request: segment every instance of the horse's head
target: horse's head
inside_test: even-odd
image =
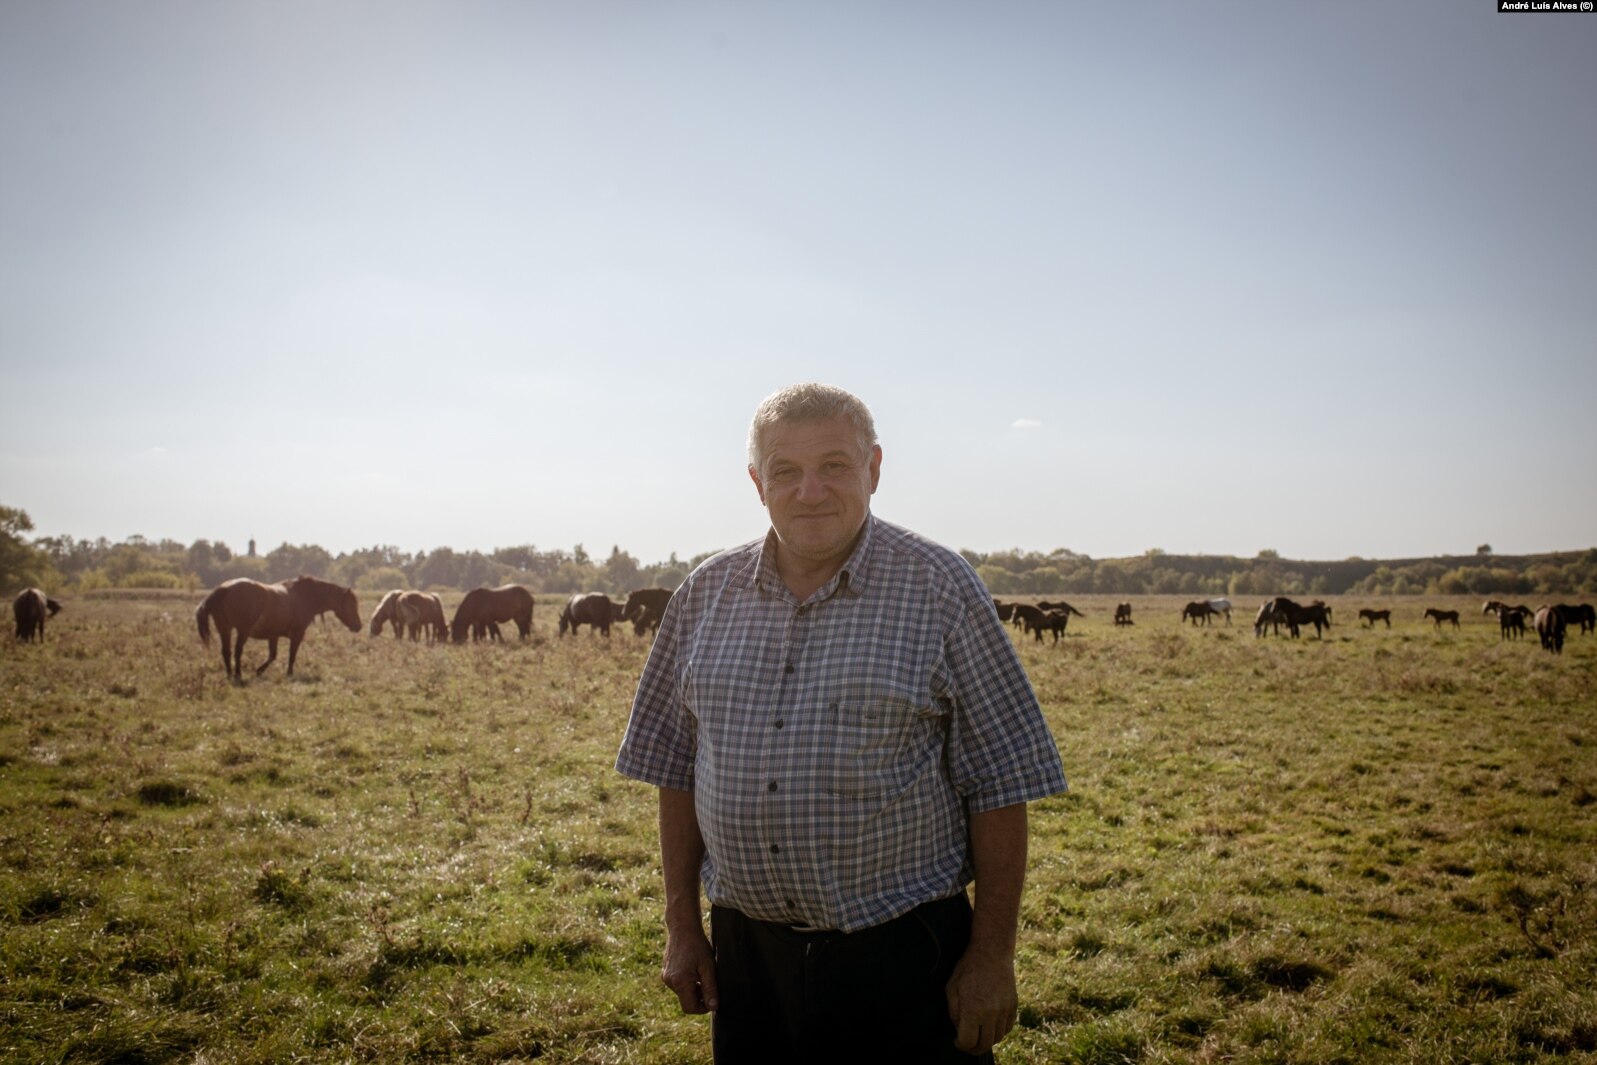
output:
[[[353,588],[339,588],[332,598],[331,608],[337,618],[352,632],[358,632],[361,628],[361,621],[358,611],[358,600]]]

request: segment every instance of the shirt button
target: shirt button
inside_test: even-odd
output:
[[[778,789],[778,782],[773,781],[768,783],[767,790],[770,792],[776,792]]]
[[[784,720],[779,719],[774,723],[774,727],[779,730],[784,727]]]
[[[808,606],[801,606],[797,608],[797,615],[802,616],[806,614],[808,610]]]
[[[774,854],[780,854],[780,846],[777,844],[772,844],[770,847],[770,852]]]
[[[784,674],[792,674],[795,668],[792,663],[787,663],[784,667]]]

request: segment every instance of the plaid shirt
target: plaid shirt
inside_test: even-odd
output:
[[[712,558],[693,573],[671,599],[637,691],[615,768],[648,784],[692,792],[706,852],[701,881],[710,900],[760,920],[847,931],[870,927],[961,889],[974,878],[968,854],[968,815],[1059,793],[1066,788],[1060,758],[1025,673],[984,586],[961,555],[870,516],[859,542],[839,573],[801,604],[787,591],[774,566],[774,534]]]

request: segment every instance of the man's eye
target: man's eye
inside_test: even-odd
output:
[[[780,484],[792,483],[798,479],[798,469],[790,467],[780,467],[775,469],[769,474],[769,478],[772,482]]]

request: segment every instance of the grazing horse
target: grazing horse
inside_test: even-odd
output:
[[[657,632],[667,604],[673,593],[671,589],[659,587],[632,590],[629,594],[622,609],[621,620],[632,621],[635,634],[640,636],[647,630],[652,629]]]
[[[1521,607],[1505,607],[1497,612],[1500,624],[1500,639],[1505,639],[1511,637],[1518,638],[1525,634],[1528,622],[1533,624],[1534,613],[1529,608]]]
[[[1217,612],[1208,601],[1194,601],[1189,603],[1183,608],[1182,619],[1183,623],[1190,618],[1195,626],[1201,620],[1204,625],[1208,625],[1212,616]]]
[[[1535,623],[1542,647],[1550,652],[1561,654],[1566,630],[1566,619],[1562,610],[1555,606],[1543,606],[1535,613]]]
[[[523,586],[511,584],[492,589],[481,587],[469,591],[457,609],[450,625],[453,642],[464,643],[469,631],[474,642],[485,638],[501,639],[498,628],[500,622],[514,621],[523,640],[529,636],[534,603],[532,593]]]
[[[394,636],[398,638],[401,634],[400,626],[396,617],[398,600],[404,593],[399,588],[386,593],[380,601],[370,618],[370,636],[375,637],[380,635],[385,624],[393,623]]]
[[[402,626],[414,643],[425,630],[429,643],[448,638],[448,629],[441,601],[437,595],[418,591],[405,591],[397,598],[395,610],[395,631],[397,636]]]
[[[32,642],[35,637],[43,643],[47,617],[53,617],[61,608],[61,604],[37,588],[30,587],[17,595],[12,603],[16,627],[16,638],[25,642]]]
[[[1272,612],[1279,616],[1279,622],[1286,625],[1291,637],[1296,638],[1300,635],[1300,628],[1310,624],[1314,626],[1317,638],[1324,639],[1322,629],[1331,628],[1331,608],[1319,599],[1305,606],[1285,597],[1276,597],[1270,604]],[[1259,625],[1256,621],[1256,632]]]
[[[1034,634],[1037,642],[1041,642],[1043,633],[1049,626],[1045,612],[1036,605],[1028,604],[1015,604],[1013,610],[1013,618],[1020,625],[1023,634]]]
[[[1434,620],[1435,628],[1439,631],[1444,622],[1451,622],[1454,629],[1459,629],[1459,612],[1455,610],[1446,611],[1435,608],[1427,608],[1424,617]]]
[[[1266,628],[1270,627],[1276,636],[1280,636],[1280,629],[1283,624],[1288,624],[1288,620],[1284,613],[1277,609],[1277,599],[1270,599],[1263,603],[1256,614],[1254,626],[1256,637],[1262,637]]]
[[[579,593],[572,595],[559,615],[559,635],[564,636],[568,629],[575,637],[579,625],[587,624],[593,629],[599,630],[608,639],[612,622],[622,619],[627,605],[615,602],[603,593],[594,592],[585,594]]]
[[[1368,621],[1368,627],[1373,628],[1375,621],[1384,621],[1389,630],[1391,626],[1390,617],[1391,613],[1390,609],[1375,610],[1366,608],[1360,610],[1358,615],[1360,619]]]
[[[220,635],[225,669],[234,680],[242,681],[242,650],[248,637],[268,640],[268,657],[254,672],[259,676],[276,658],[279,638],[289,638],[288,675],[292,675],[299,647],[311,621],[329,610],[354,633],[361,629],[355,590],[305,575],[279,584],[265,584],[244,577],[226,581],[211,591],[195,612],[199,635],[209,647],[211,623],[214,619]]]
[[[1132,616],[1132,605],[1128,602],[1117,604],[1114,614],[1114,624],[1117,626],[1128,626],[1133,624]]]
[[[1555,608],[1564,618],[1566,625],[1578,625],[1581,633],[1597,630],[1597,610],[1591,604],[1569,605],[1561,604]]]
[[[1219,615],[1224,615],[1227,625],[1231,625],[1231,613],[1232,605],[1229,599],[1221,597],[1207,599],[1207,602],[1213,613]]]

